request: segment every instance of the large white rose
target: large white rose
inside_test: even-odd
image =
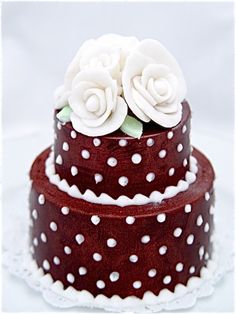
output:
[[[90,136],[99,136],[111,133],[119,128],[124,121],[128,110],[127,105],[123,98],[119,97],[117,93],[118,89],[117,82],[113,79],[108,71],[104,69],[87,69],[79,72],[73,80],[71,94],[69,98],[69,105],[73,111],[71,114],[71,121],[74,129],[83,134]]]
[[[185,97],[186,91],[186,84],[181,70],[175,58],[156,40],[146,39],[139,43],[133,51],[128,56],[125,64],[122,76],[123,93],[128,105],[135,115],[143,121],[148,122],[151,120],[164,127],[172,127],[176,125],[180,122],[182,115],[182,107],[181,103]]]
[[[114,34],[109,34],[101,36],[97,39],[92,39],[85,41],[78,51],[76,55],[70,64],[66,72],[64,84],[66,90],[70,90],[73,80],[77,73],[82,70],[89,68],[104,68],[109,71],[112,77],[117,80],[119,87],[118,93],[120,94],[122,91],[120,87],[121,83],[121,72],[125,63],[126,58],[131,50],[137,45],[139,41],[134,37],[126,37]]]

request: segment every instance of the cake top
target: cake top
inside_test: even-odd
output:
[[[55,109],[60,110],[56,116],[63,122],[71,122],[74,129],[78,132],[88,136],[100,136],[109,134],[119,129],[131,136],[138,138],[142,136],[143,122],[148,123],[152,121],[161,127],[168,128],[176,126],[181,120],[182,114],[182,105],[186,92],[186,86],[183,74],[176,60],[160,42],[152,39],[139,40],[134,37],[126,37],[114,34],[108,34],[95,39],[86,40],[78,51],[65,73],[64,84],[55,90]]]

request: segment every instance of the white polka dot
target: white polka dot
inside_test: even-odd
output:
[[[207,191],[205,194],[205,200],[208,201],[210,199],[210,195]]]
[[[127,185],[129,181],[127,177],[123,176],[121,177],[120,177],[118,181],[120,185],[124,187],[125,186]]]
[[[174,168],[170,168],[168,174],[170,175],[168,176],[173,176],[175,172],[175,169]]]
[[[209,254],[210,253],[206,252],[204,257],[205,257],[206,260],[210,259],[209,258]]]
[[[38,239],[36,238],[34,238],[33,241],[34,246],[38,246]]]
[[[182,233],[182,229],[178,227],[178,228],[175,229],[173,235],[176,237],[180,237]]]
[[[212,205],[209,210],[210,215],[213,215],[214,213],[214,207]]]
[[[133,282],[133,286],[136,290],[137,289],[141,288],[142,284],[141,281],[137,281]]]
[[[138,256],[136,255],[131,255],[129,258],[130,262],[135,263],[138,261]]]
[[[62,147],[64,151],[69,151],[69,144],[66,142],[64,142]]]
[[[62,127],[60,122],[58,122],[57,125],[58,130],[61,130]]]
[[[97,287],[100,289],[104,289],[105,287],[105,282],[101,280],[98,280],[96,283]]]
[[[70,247],[69,246],[65,246],[64,249],[65,254],[69,255],[69,253],[70,255],[72,251]]]
[[[162,255],[166,254],[167,251],[167,247],[165,246],[161,246],[159,249],[159,254]]]
[[[167,285],[168,284],[170,283],[172,279],[171,280],[171,276],[168,275],[163,278],[163,283]]]
[[[62,207],[61,209],[61,213],[64,215],[68,215],[69,213],[69,208],[67,207]]]
[[[45,196],[42,194],[41,193],[38,197],[38,202],[40,205],[44,205],[45,203]]]
[[[172,139],[174,134],[172,133],[174,132],[170,131],[167,133],[167,138],[170,139]]]
[[[192,274],[195,272],[195,267],[193,266],[192,265],[189,269],[189,273]]]
[[[82,276],[87,274],[87,269],[84,267],[80,267],[78,270],[79,274]]]
[[[59,154],[56,159],[56,164],[61,165],[63,164],[63,160],[61,155]]]
[[[126,217],[126,223],[130,225],[134,223],[135,222],[135,218],[131,216],[127,216],[129,217]]]
[[[74,283],[75,279],[75,276],[73,274],[69,273],[68,272],[66,279],[67,277],[67,281],[70,283]]]
[[[114,167],[117,165],[117,159],[113,157],[109,157],[111,158],[108,158],[107,163],[109,166]]]
[[[150,269],[148,272],[148,276],[152,278],[156,276],[157,272],[156,269]]]
[[[201,246],[199,249],[199,255],[200,259],[202,259],[204,254],[204,250],[205,252],[204,247],[205,246]]]
[[[176,270],[177,272],[181,272],[183,269],[183,263],[180,262],[176,264]]]
[[[144,244],[148,244],[146,243],[150,242],[150,236],[149,235],[145,235],[141,238],[141,242]]]
[[[184,213],[190,213],[192,209],[191,205],[190,204],[186,204],[188,205],[185,205],[184,211],[186,212]]]
[[[151,138],[150,137],[147,141],[147,146],[149,146],[150,147],[154,145],[154,140]]]
[[[98,262],[99,261],[103,260],[102,259],[102,258],[101,254],[97,253],[94,253],[93,255],[93,259]]]
[[[82,150],[81,152],[81,156],[85,159],[89,159],[90,158],[90,154],[88,150]]]
[[[185,158],[183,161],[183,166],[186,167],[188,163],[187,159]]]
[[[160,159],[161,158],[165,158],[166,154],[167,154],[166,149],[165,151],[164,149],[160,151],[159,154]]]
[[[91,221],[94,225],[98,225],[100,222],[100,217],[98,215],[94,215],[91,217]]]
[[[185,124],[182,128],[182,133],[184,134],[185,133],[187,129],[186,125]]]
[[[41,233],[40,237],[42,242],[46,243],[47,242],[47,238],[45,234],[46,233]]]
[[[163,223],[166,219],[166,214],[162,213],[157,215],[157,220],[159,223]]]
[[[127,146],[128,142],[126,141],[128,140],[123,139],[119,140],[119,146],[123,147]]]
[[[101,183],[103,179],[103,176],[101,174],[97,173],[94,175],[94,178],[97,185],[100,181]]]
[[[187,237],[186,243],[187,242],[188,245],[192,245],[194,241],[194,236],[195,235],[191,234]]]
[[[141,162],[142,158],[142,156],[140,154],[136,153],[132,155],[131,159],[134,164],[139,164]]]
[[[107,246],[111,248],[115,247],[117,245],[117,241],[115,239],[111,238],[110,237],[107,241]]]
[[[76,176],[78,173],[78,168],[76,166],[72,166],[71,168],[71,172],[72,176]]]
[[[56,255],[53,259],[53,261],[55,265],[59,265],[60,264],[60,260]]]
[[[33,219],[37,220],[38,218],[38,213],[36,209],[33,209],[32,214]]]
[[[57,232],[57,224],[56,223],[52,221],[50,224],[50,229],[55,232],[56,230]]]
[[[50,265],[48,261],[49,260],[44,260],[43,263],[43,267],[45,270],[49,270],[50,269]]]
[[[204,227],[204,232],[206,232],[206,234],[209,230],[209,223],[206,223]]]
[[[94,146],[97,147],[101,145],[101,140],[97,138],[94,138],[93,141]]]
[[[81,234],[77,234],[75,237],[76,242],[80,245],[82,244],[85,240],[84,236]]]
[[[148,182],[152,182],[155,178],[155,173],[151,172],[146,175],[146,179]]]
[[[112,272],[109,277],[111,282],[115,282],[118,281],[120,276],[118,272]]]
[[[183,145],[181,143],[177,145],[177,151],[180,152],[183,150]]]
[[[202,215],[199,215],[197,218],[196,222],[197,226],[201,226],[203,222],[203,218]]]
[[[75,139],[77,136],[76,132],[73,130],[72,130],[70,134],[71,136],[71,138]]]

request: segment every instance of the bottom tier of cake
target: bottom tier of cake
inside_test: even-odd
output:
[[[32,185],[30,196],[32,257],[39,267],[43,268],[45,273],[49,273],[54,281],[58,281],[63,284],[64,288],[72,287],[79,291],[85,290],[96,296],[101,294],[110,297],[117,295],[123,298],[130,296],[141,298],[148,291],[156,295],[167,289],[172,292],[181,284],[185,286],[189,283],[190,278],[200,277],[212,255],[213,245],[212,241],[214,193],[213,185],[214,179],[214,172],[210,163],[204,155],[194,148],[193,155],[198,160],[198,167],[197,180],[189,186],[188,190],[158,204],[152,203],[147,205],[120,207],[112,205],[100,205],[73,198],[58,189],[49,182],[45,174],[45,162],[49,154],[49,148],[35,159],[30,174]]]

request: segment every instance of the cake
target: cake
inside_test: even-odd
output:
[[[93,299],[103,296],[109,301],[116,296],[122,299],[151,300],[155,303],[160,298],[183,293],[203,279],[212,262],[213,244],[214,171],[209,160],[190,143],[191,120],[191,109],[186,97],[186,86],[183,74],[176,60],[162,44],[152,39],[139,40],[135,38],[110,34],[84,42],[66,71],[63,85],[58,88],[55,93],[54,127],[55,133],[54,144],[42,152],[35,160],[30,171],[31,182],[30,203],[31,224],[30,229],[30,243],[32,259],[51,285],[62,291],[72,291],[79,296],[81,292]]]

